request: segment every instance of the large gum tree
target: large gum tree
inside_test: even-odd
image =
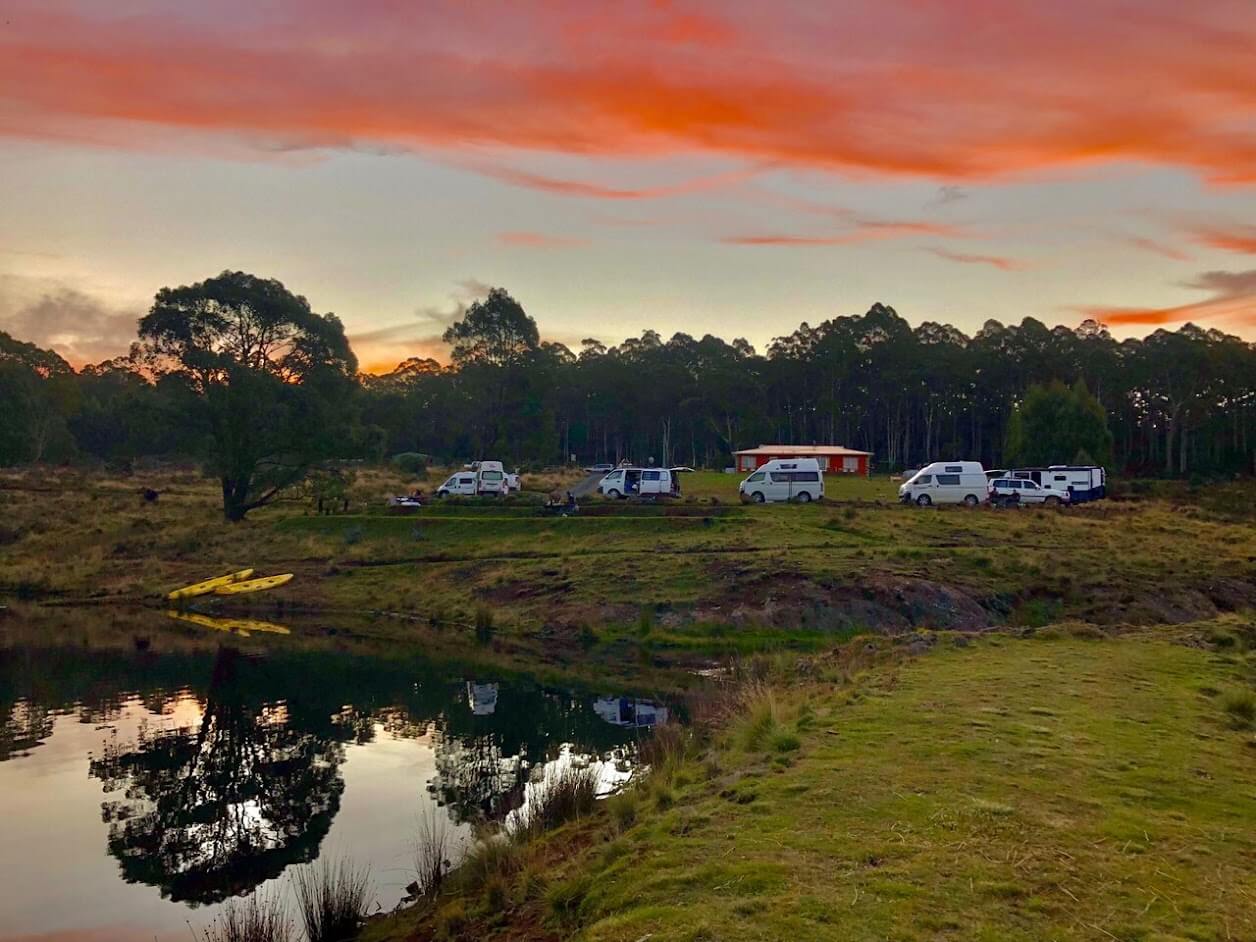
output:
[[[347,439],[357,363],[337,316],[314,313],[306,299],[287,290],[279,281],[230,270],[201,283],[159,290],[150,312],[139,321],[140,355],[153,374],[179,378],[196,393],[204,415],[188,419],[203,421],[208,430],[207,453],[209,469],[220,479],[225,518],[237,522],[304,478],[315,464],[338,453]]]

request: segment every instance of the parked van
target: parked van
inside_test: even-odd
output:
[[[934,462],[925,466],[899,488],[899,497],[902,502],[926,506],[935,503],[962,503],[972,507],[988,499],[990,485],[982,466],[979,462],[967,461]]]
[[[1009,471],[1006,476],[1021,479],[1030,480],[1043,486],[1068,492],[1071,502],[1076,503],[1099,499],[1106,497],[1106,471],[1100,466],[1070,466],[1054,465],[1044,468],[1022,468]]]
[[[508,494],[510,489],[510,477],[505,471],[501,461],[476,461],[467,466],[463,470],[452,475],[437,489],[436,496],[441,497],[454,495],[463,496],[472,496],[481,495],[498,496]]]
[[[624,467],[611,471],[600,481],[597,489],[598,493],[612,499],[627,497],[640,497],[652,499],[663,497],[680,497],[679,469]]]
[[[459,496],[475,496],[477,492],[477,472],[464,470],[451,475],[436,491],[436,496],[443,497],[454,495]]]
[[[742,500],[758,503],[788,501],[808,502],[821,499],[824,495],[824,480],[818,459],[812,458],[773,459],[760,467],[740,483],[739,492]]]

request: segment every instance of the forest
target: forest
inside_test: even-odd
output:
[[[746,340],[676,334],[667,340],[651,329],[612,346],[590,337],[576,350],[542,339],[535,319],[505,289],[494,288],[448,329],[449,363],[410,357],[382,376],[361,373],[338,318],[311,312],[308,303],[276,281],[228,271],[197,285],[160,291],[128,355],[74,370],[61,356],[0,332],[0,464],[85,462],[119,466],[142,458],[203,459],[227,480],[230,464],[279,469],[267,480],[276,489],[298,478],[313,459],[385,460],[406,452],[443,462],[495,456],[524,467],[627,459],[719,468],[729,466],[731,451],[765,442],[835,443],[872,452],[875,470],[897,470],[937,458],[964,457],[997,467],[1010,458],[1006,445],[1021,434],[1013,418],[1034,388],[1064,385],[1099,405],[1110,434],[1110,452],[1091,456],[1125,472],[1143,475],[1231,475],[1256,471],[1256,344],[1210,328],[1159,329],[1141,339],[1116,340],[1101,323],[1048,327],[1030,316],[1013,325],[989,319],[972,337],[949,325],[927,322],[914,327],[891,307],[876,303],[867,312],[799,326],[757,352]]]

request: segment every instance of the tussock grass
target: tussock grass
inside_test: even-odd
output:
[[[255,893],[243,900],[233,899],[227,902],[223,910],[208,927],[201,931],[198,942],[292,942],[295,938],[294,928],[284,903],[276,897]]]
[[[454,858],[456,843],[447,818],[440,809],[428,806],[420,816],[416,832],[414,860],[418,898],[433,898],[440,890],[450,872],[456,865]]]
[[[1223,694],[1219,705],[1228,717],[1231,725],[1238,729],[1247,729],[1256,724],[1256,692],[1245,689],[1236,689]]]
[[[308,942],[352,942],[365,919],[370,903],[368,897],[369,869],[356,867],[350,860],[343,859],[335,864],[328,861],[318,865],[311,864],[296,870],[293,875],[293,885],[297,899],[299,911]]]
[[[532,790],[524,807],[519,810],[515,831],[520,838],[527,834],[537,834],[554,829],[569,821],[576,820],[591,813],[596,803],[598,778],[597,769],[590,765],[578,765],[569,761],[557,773],[550,776],[538,787]]]

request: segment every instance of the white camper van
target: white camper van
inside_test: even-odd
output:
[[[787,501],[807,502],[822,499],[824,495],[824,480],[818,459],[812,458],[774,459],[765,463],[740,483],[739,492],[742,500],[757,503]]]
[[[452,495],[465,496],[487,495],[497,496],[509,493],[509,478],[500,461],[476,461],[463,470],[452,475],[435,491],[438,498]]]
[[[618,499],[624,497],[639,497],[653,499],[664,497],[680,497],[679,469],[627,467],[622,467],[612,471],[601,480],[597,489],[598,493],[612,499]]]
[[[899,488],[899,497],[902,502],[926,506],[936,503],[962,503],[973,507],[989,498],[989,483],[981,463],[970,461],[949,462],[933,462],[923,467]]]

